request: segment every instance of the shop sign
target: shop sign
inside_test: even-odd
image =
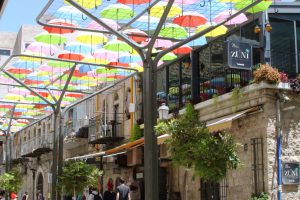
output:
[[[253,58],[252,47],[249,43],[232,41],[228,41],[227,43],[228,53],[228,64],[230,68],[243,69],[247,70],[251,70],[251,68],[253,65]]]
[[[144,176],[143,172],[139,172],[141,173],[136,173],[136,179],[143,179],[144,177]]]
[[[282,168],[283,173],[282,176],[282,180],[283,184],[287,185],[292,184],[299,184],[300,179],[299,178],[299,163],[283,163]]]

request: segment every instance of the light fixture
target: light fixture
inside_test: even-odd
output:
[[[261,32],[261,28],[260,25],[256,25],[254,28],[254,33],[257,34]]]
[[[169,111],[169,107],[165,105],[167,104],[163,103],[162,104],[158,109],[159,115],[159,119],[162,120],[167,120],[168,118]]]
[[[271,32],[272,31],[272,27],[270,23],[268,21],[265,25],[265,28],[267,32]]]

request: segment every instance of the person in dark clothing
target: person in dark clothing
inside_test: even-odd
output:
[[[120,183],[121,183],[117,188],[117,193],[116,200],[131,200],[130,192],[130,188],[126,185],[125,184],[125,179],[121,178],[120,179]]]
[[[116,199],[116,195],[114,191],[113,193],[113,186],[114,188],[113,181],[111,178],[108,180],[107,187],[107,189],[104,193],[103,200],[114,200]]]

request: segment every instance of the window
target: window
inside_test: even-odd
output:
[[[166,71],[167,67],[162,68],[164,69],[158,71],[157,74],[157,102],[158,106],[162,105],[160,104],[167,101],[167,76]]]
[[[0,50],[0,55],[5,56],[10,56],[11,54],[11,50],[1,49]]]
[[[253,186],[253,193],[255,194],[259,194],[265,190],[264,185],[264,174],[263,155],[263,138],[253,138],[251,139],[252,151],[252,163],[253,181],[254,185]]]
[[[180,89],[179,91],[180,85],[180,78],[179,80],[180,72],[180,62],[176,62],[174,63],[168,67],[168,103],[170,110],[178,109],[180,106]]]
[[[223,181],[219,182],[203,181],[202,179],[201,182],[200,180],[201,200],[226,200],[227,198],[227,187],[228,189],[227,181],[225,178]]]

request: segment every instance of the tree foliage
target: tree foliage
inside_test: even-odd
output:
[[[18,190],[20,190],[22,183],[22,176],[20,172],[19,172],[17,168],[15,168],[10,171],[6,173],[3,173],[0,177],[0,188],[1,188],[10,193],[11,192],[18,192]]]
[[[81,192],[82,191],[87,187],[96,187],[98,184],[98,179],[99,177],[102,173],[99,169],[92,165],[86,164],[86,163],[82,161],[78,161],[70,160],[72,161],[67,161],[64,166],[62,175],[58,177],[58,189],[69,195],[73,194],[77,191]]]
[[[217,181],[225,178],[228,169],[236,169],[240,162],[237,153],[237,146],[231,134],[222,131],[215,133],[210,133],[206,125],[198,120],[198,114],[192,105],[188,104],[186,107],[186,112],[177,119],[173,119],[167,122],[159,122],[165,125],[158,125],[156,129],[157,133],[162,130],[166,133],[169,133],[171,136],[167,143],[171,153],[172,162],[176,165],[183,166],[194,169],[196,176],[199,176],[203,179],[209,181]]]
[[[134,125],[131,131],[130,141],[134,141],[141,138],[142,136],[143,138],[143,133],[139,125],[138,124],[134,124]]]

